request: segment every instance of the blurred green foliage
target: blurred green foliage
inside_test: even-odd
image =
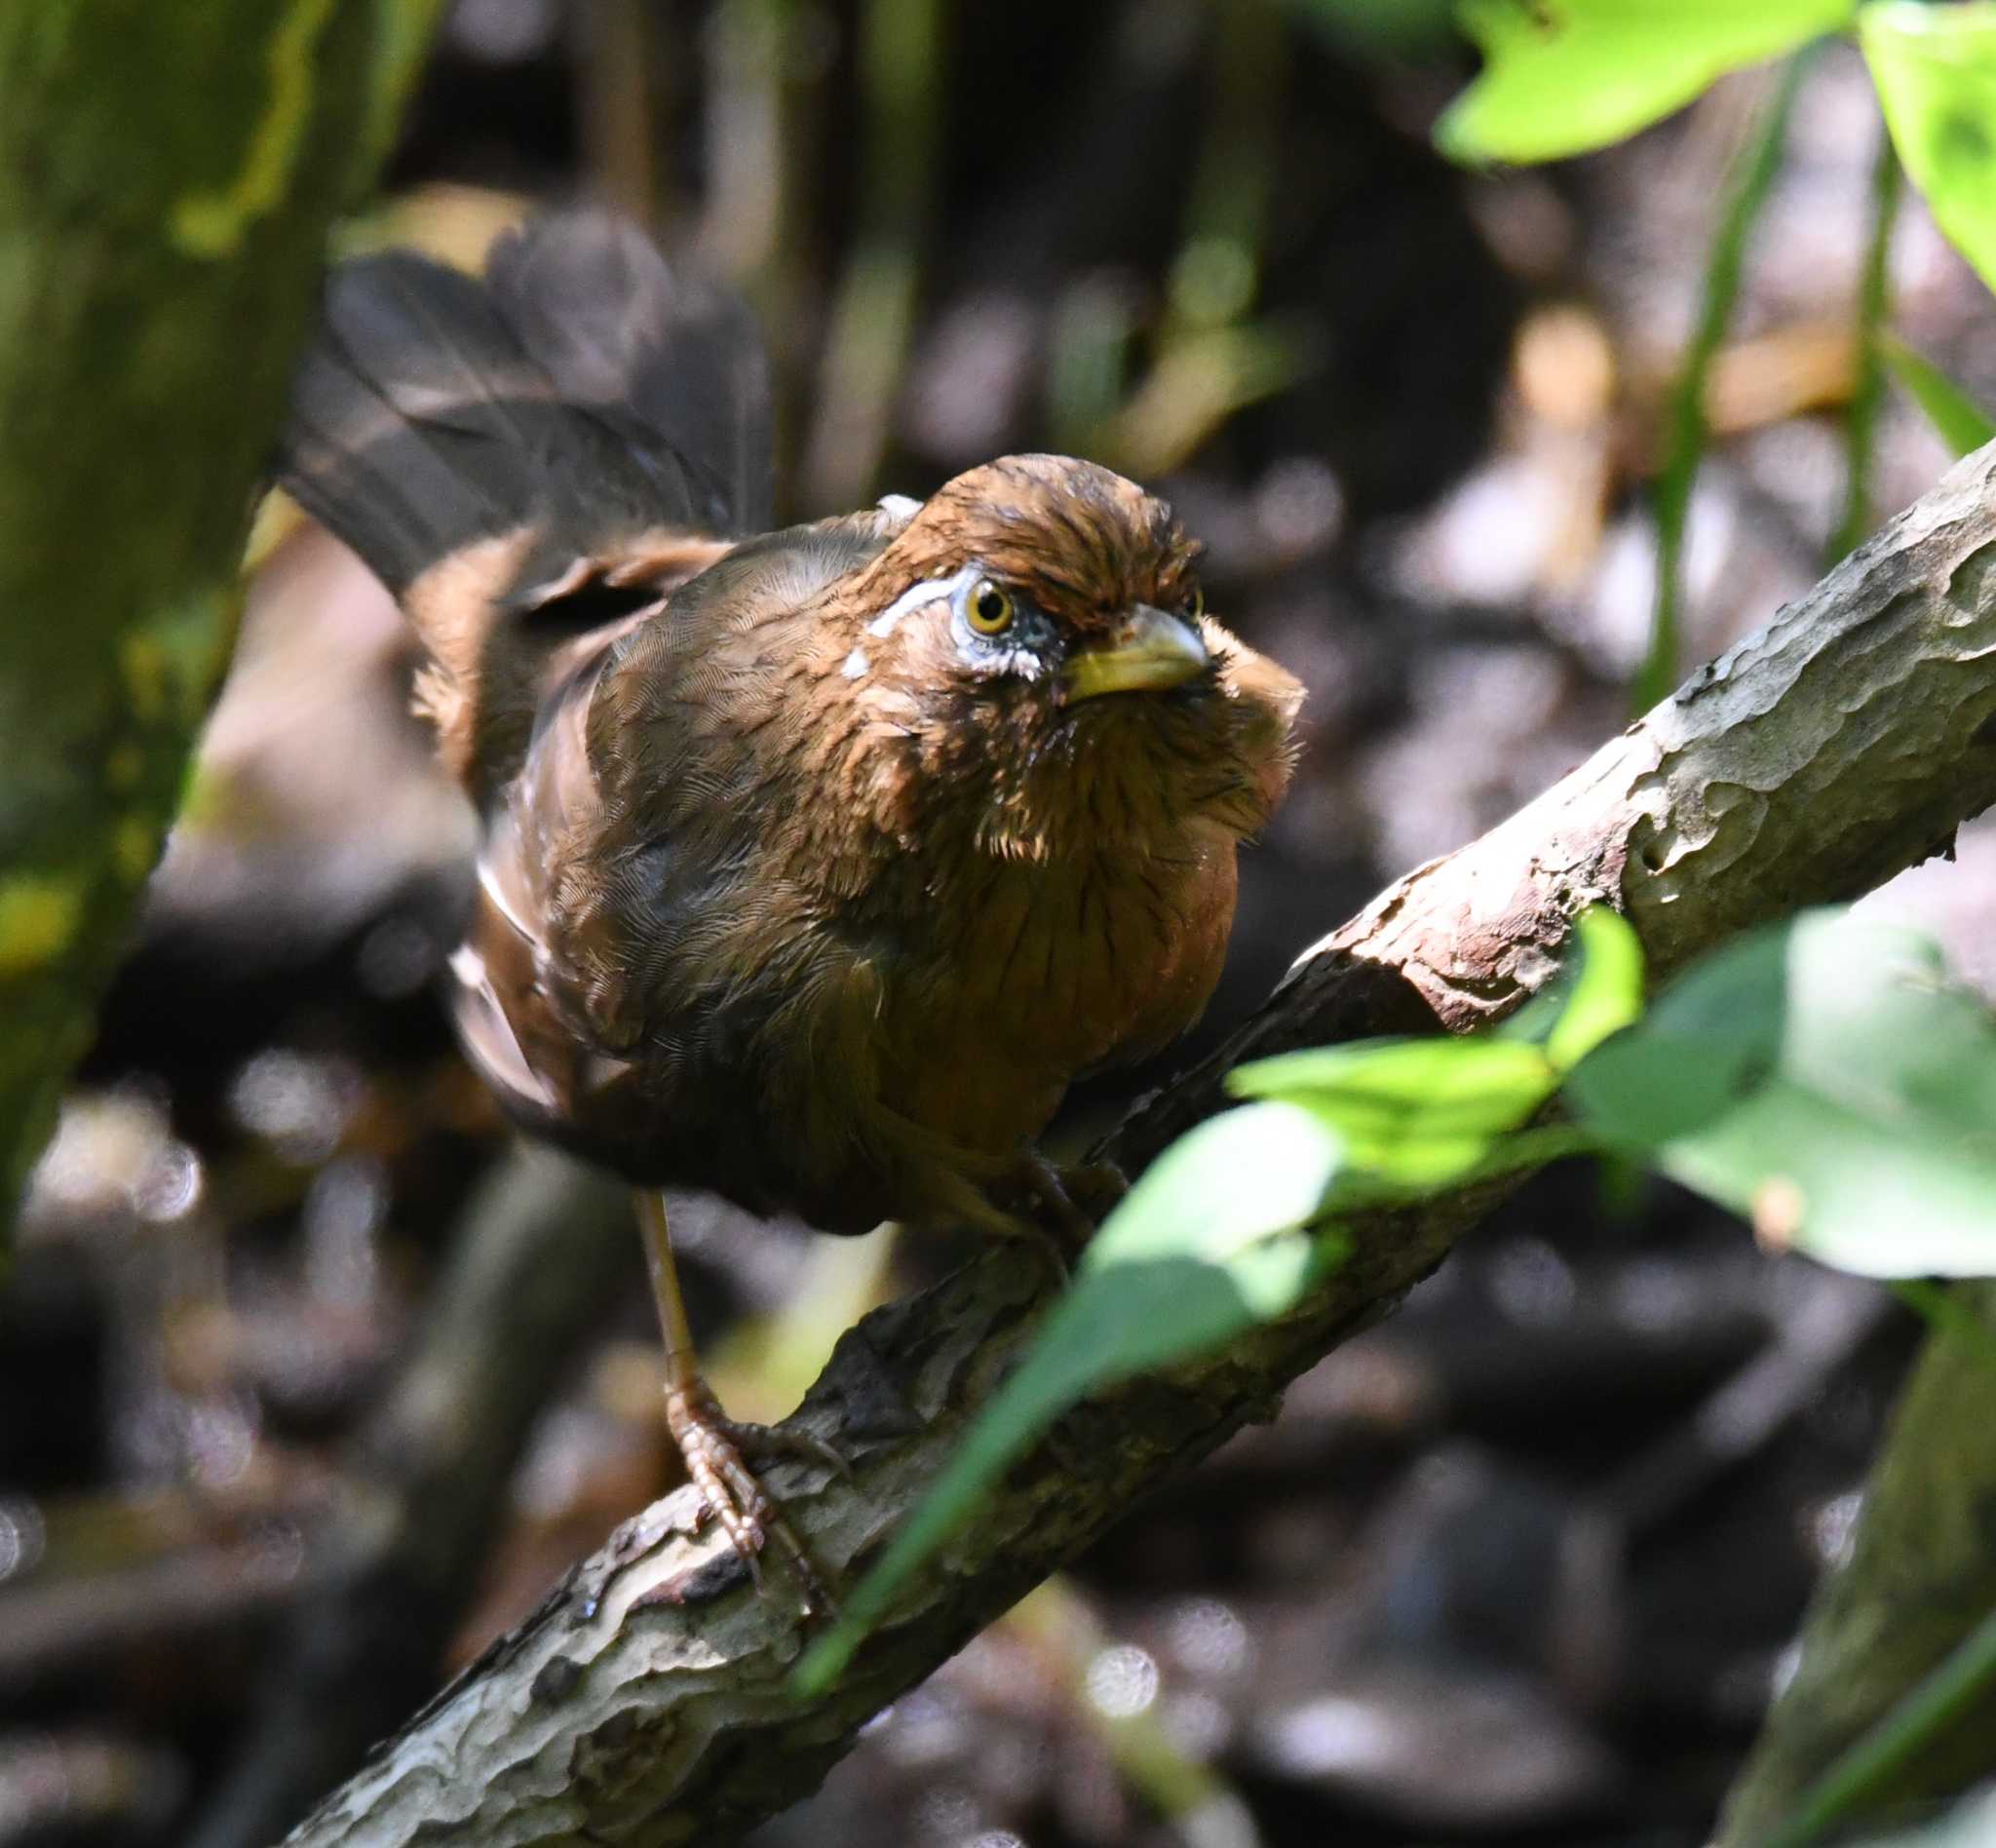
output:
[[[1889,334],[1880,343],[1885,365],[1918,404],[1939,436],[1958,456],[1965,456],[1996,437],[1996,423],[1961,387],[1919,352]]]

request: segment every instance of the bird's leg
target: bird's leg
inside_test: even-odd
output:
[[[995,1202],[978,1182],[953,1171],[941,1170],[930,1178],[933,1216],[940,1223],[965,1226],[992,1237],[1022,1245],[1034,1252],[1056,1282],[1063,1285],[1069,1280],[1071,1252],[1061,1235],[1038,1217],[1011,1211]],[[1038,1198],[1025,1189],[1033,1203]]]
[[[1026,1149],[997,1180],[991,1197],[979,1183],[949,1172],[936,1175],[933,1185],[940,1215],[984,1231],[991,1235],[1024,1243],[1041,1255],[1056,1280],[1066,1283],[1073,1264],[1103,1217],[1129,1188],[1120,1171],[1107,1162],[1060,1167]]]
[[[1104,1161],[1057,1166],[1029,1148],[1020,1156],[1014,1176],[1016,1183],[1056,1220],[1077,1253],[1088,1242],[1103,1218],[1128,1191],[1129,1183],[1115,1164]]]
[[[708,1510],[717,1520],[748,1567],[759,1591],[766,1591],[757,1556],[773,1539],[804,1586],[808,1609],[835,1612],[836,1608],[799,1537],[745,1461],[744,1453],[803,1455],[849,1475],[838,1453],[809,1435],[726,1419],[700,1372],[674,1264],[665,1205],[658,1192],[640,1189],[635,1198],[664,1342],[667,1427]]]

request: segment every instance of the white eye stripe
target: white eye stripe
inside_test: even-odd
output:
[[[978,574],[975,566],[967,566],[945,579],[928,580],[912,586],[879,615],[866,625],[866,633],[880,638],[888,637],[904,615],[934,602],[951,599],[970,578]]]

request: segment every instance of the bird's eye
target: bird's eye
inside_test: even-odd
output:
[[[967,602],[967,619],[973,631],[984,635],[997,635],[1009,629],[1015,620],[1016,608],[1013,597],[993,581],[984,578],[975,586]]]
[[[1180,610],[1185,619],[1195,623],[1202,619],[1206,611],[1206,602],[1203,588],[1194,586],[1181,601]]]

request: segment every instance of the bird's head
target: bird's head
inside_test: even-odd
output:
[[[1162,501],[1093,462],[1046,454],[1005,457],[958,476],[917,508],[902,502],[888,513],[904,523],[841,599],[850,629],[841,673],[918,747],[925,769],[949,789],[980,789],[1021,842],[1074,837],[1076,823],[1143,809],[1162,823],[1197,790],[1231,789],[1241,715],[1225,675],[1233,640],[1206,615],[1197,568],[1200,552]]]
[[[1212,677],[1213,666],[1196,567],[1200,547],[1187,539],[1167,505],[1107,469],[1070,457],[1025,455],[1001,459],[958,476],[913,512],[867,574],[865,635],[882,646],[876,652],[940,693],[1063,710],[1109,696],[1168,693]]]

